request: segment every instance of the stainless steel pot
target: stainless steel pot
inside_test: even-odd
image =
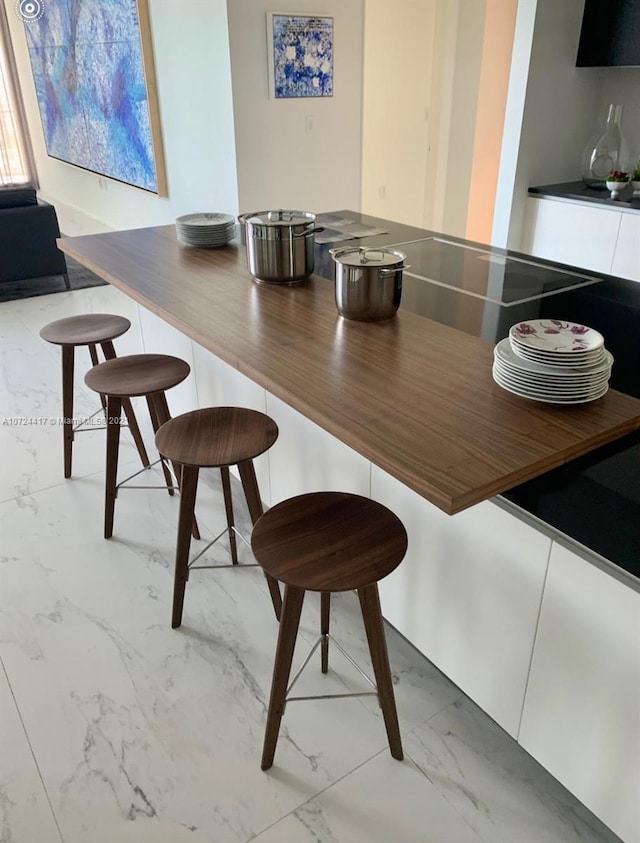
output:
[[[275,210],[246,213],[239,216],[238,221],[244,227],[249,271],[259,282],[286,284],[300,283],[312,274],[314,267],[315,233],[317,229],[315,225],[316,215],[308,212],[284,210]]]
[[[395,315],[401,301],[402,285],[402,270],[409,267],[403,263],[407,257],[404,253],[390,249],[371,249],[351,246],[331,249],[330,253],[336,264],[335,300],[338,311],[344,318],[361,321],[376,321],[388,319]]]

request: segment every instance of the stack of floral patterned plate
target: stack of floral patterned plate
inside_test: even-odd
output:
[[[559,320],[528,320],[514,325],[510,330],[508,339],[501,340],[494,350],[493,378],[501,387],[522,397],[550,403],[569,404],[583,403],[597,399],[606,393],[614,357],[605,349],[602,335],[587,326]]]
[[[232,215],[216,212],[204,212],[185,215],[176,219],[176,229],[179,242],[193,246],[213,248],[226,245],[235,235],[235,219]]]

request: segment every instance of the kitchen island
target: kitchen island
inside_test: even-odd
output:
[[[206,250],[180,246],[172,226],[60,240],[60,248],[191,338],[450,515],[495,495],[618,438],[640,427],[640,400],[612,390],[598,402],[572,407],[559,407],[522,401],[499,388],[491,378],[493,346],[471,335],[405,311],[387,322],[363,323],[345,320],[337,314],[331,282],[315,276],[301,286],[258,285],[247,272],[244,248]]]
[[[507,323],[538,314],[563,292],[528,289],[505,303],[496,291],[496,273],[505,254],[497,250],[484,294],[475,285],[455,290],[450,282],[429,284],[407,273],[403,304],[395,320],[371,324],[346,322],[336,312],[331,281],[332,263],[325,246],[317,250],[316,276],[297,288],[257,285],[248,274],[242,246],[206,251],[179,246],[172,226],[60,240],[61,248],[139,302],[146,351],[171,351],[193,362],[198,403],[243,403],[267,411],[279,424],[281,435],[259,477],[268,504],[298,492],[331,487],[373,496],[396,511],[406,524],[411,544],[405,563],[380,585],[384,616],[623,838],[631,839],[638,767],[633,740],[638,704],[637,652],[634,660],[639,595],[631,582],[569,544],[544,524],[495,496],[613,442],[624,441],[640,425],[640,400],[616,390],[590,405],[555,407],[524,401],[501,390],[491,379],[492,348]],[[428,257],[423,251],[433,233],[355,215],[359,219],[386,227],[388,233],[366,241],[366,245],[406,244],[407,251],[418,250],[411,272]],[[569,278],[567,283],[588,291],[608,282],[598,278]],[[590,762],[605,741],[611,754],[595,766]],[[163,332],[167,322],[176,334]]]

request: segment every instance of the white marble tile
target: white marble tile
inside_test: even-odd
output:
[[[124,536],[134,523],[140,539],[130,547],[122,537],[106,542],[93,527],[101,518],[102,496],[99,478],[90,477],[0,505],[0,529],[4,536],[3,593],[11,597],[0,609],[0,649],[65,841],[178,840],[186,827],[196,827],[204,839],[245,840],[299,806],[385,747],[387,741],[375,718],[352,700],[291,705],[286,714],[273,775],[262,773],[259,764],[277,625],[256,569],[203,572],[191,579],[184,627],[178,632],[169,628],[174,526],[171,512],[174,502],[163,494],[148,509],[144,493],[122,511],[120,534]],[[317,692],[317,682],[342,690],[340,682],[309,672],[302,692]]]
[[[254,843],[282,843],[288,841],[299,843],[390,843],[480,843],[480,839],[460,815],[425,778],[422,773],[409,758],[399,763],[384,752],[360,767],[282,820],[256,837]]]
[[[427,777],[477,832],[485,843],[617,843],[619,839],[588,811],[555,779],[525,752],[498,726],[473,703],[465,698],[436,716],[406,739],[405,748]]]
[[[29,298],[11,302],[1,303],[0,309],[8,313],[10,307],[12,314],[20,317],[33,337],[38,337],[40,329],[49,322],[70,316],[91,312],[91,301],[95,288],[73,291],[69,291]]]
[[[33,757],[2,664],[0,660],[0,839],[5,843],[27,843],[31,841],[53,843],[61,838]]]

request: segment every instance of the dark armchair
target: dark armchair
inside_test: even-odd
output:
[[[37,198],[34,188],[0,188],[0,283],[27,280],[51,276],[63,276],[67,289],[70,289],[65,256],[57,247],[56,240],[60,235],[59,227],[55,208],[46,202]]]

